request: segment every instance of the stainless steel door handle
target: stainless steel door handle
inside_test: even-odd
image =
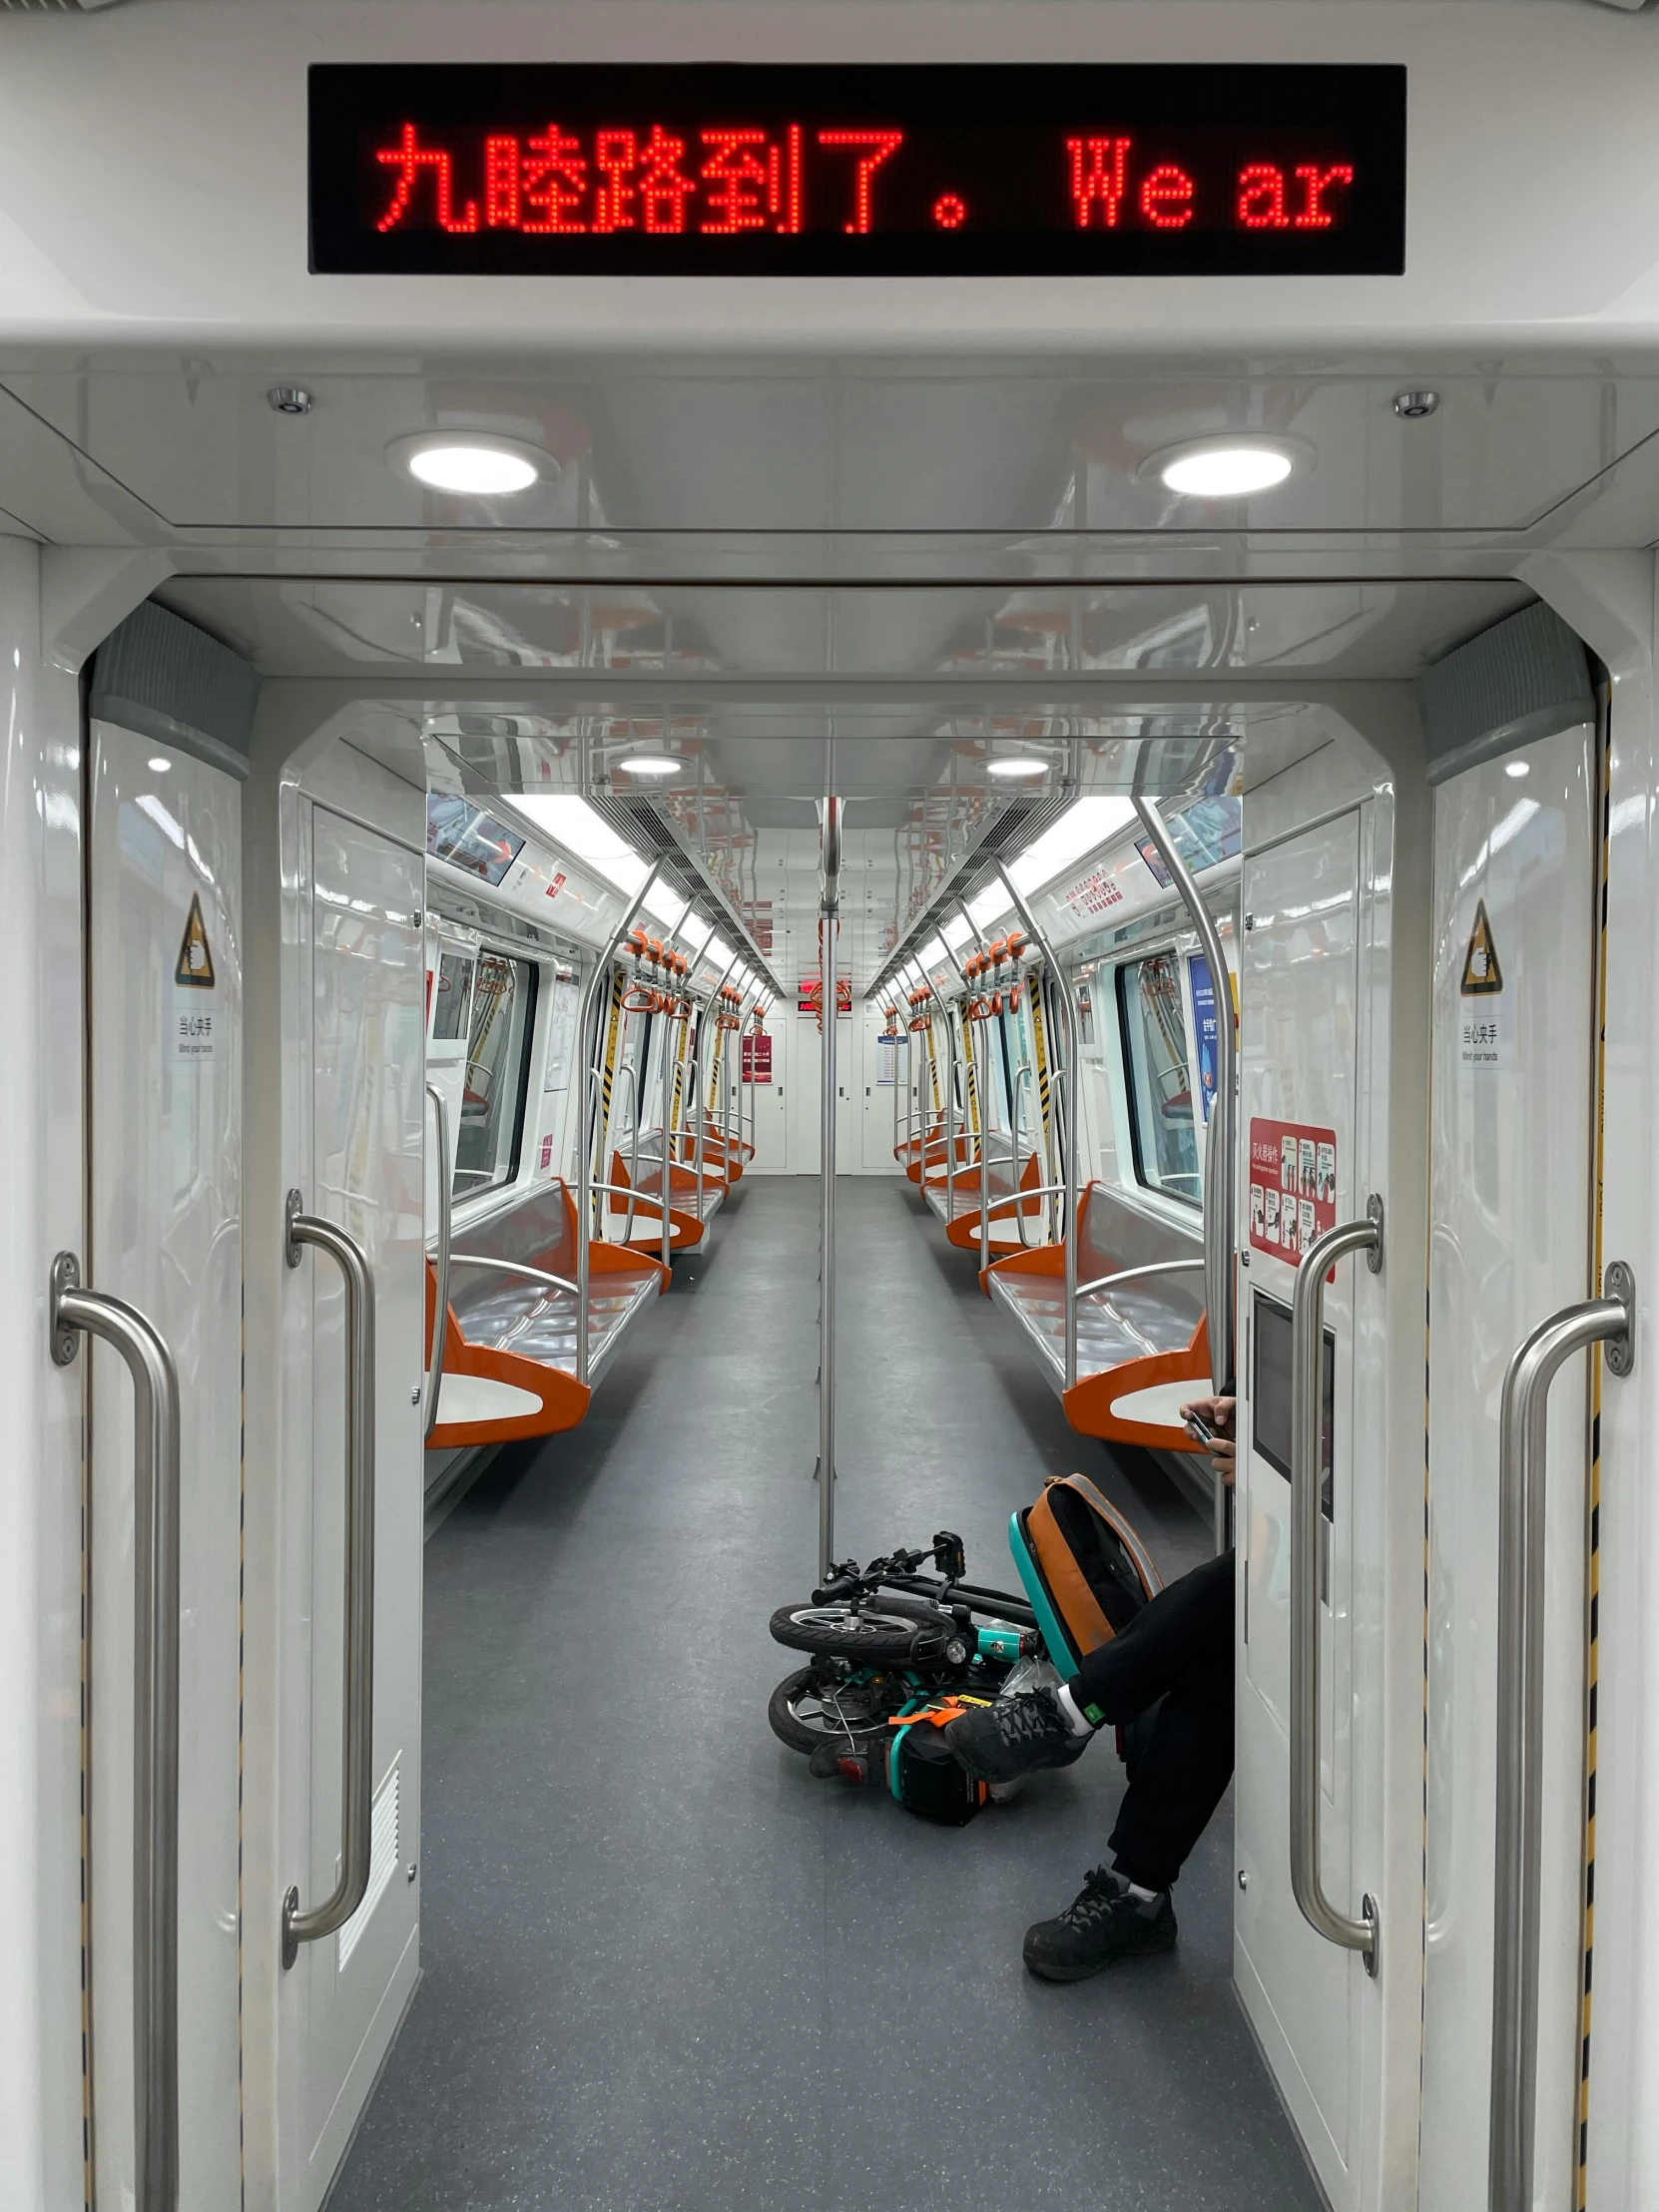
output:
[[[1615,1376],[1629,1376],[1634,1362],[1635,1288],[1630,1267],[1614,1262],[1604,1272],[1604,1298],[1567,1307],[1540,1324],[1514,1352],[1505,1374],[1500,1403],[1499,1470],[1496,1853],[1494,1872],[1494,1950],[1488,2186],[1489,2212],[1532,2212],[1536,2098],[1542,1802],[1544,1539],[1548,1392],[1554,1377],[1569,1357],[1599,1341],[1607,1344],[1606,1365]]]
[[[281,1953],[284,1970],[294,1965],[300,1944],[333,1934],[351,1918],[368,1890],[371,1848],[375,1497],[375,1372],[374,1287],[367,1258],[355,1240],[331,1221],[303,1213],[300,1192],[292,1190],[287,1197],[285,1258],[289,1268],[298,1268],[305,1245],[329,1254],[341,1271],[346,1291],[345,1604],[344,1609],[340,1873],[333,1893],[320,1905],[302,1913],[297,1886],[289,1890],[282,1903]]]
[[[133,1956],[136,2212],[176,2212],[179,2180],[178,1980],[179,1805],[180,1418],[177,1369],[168,1345],[144,1316],[122,1300],[80,1286],[79,1263],[67,1252],[57,1255],[50,1274],[51,1357],[61,1367],[74,1361],[81,1332],[100,1338],[118,1350],[132,1378],[135,1420],[135,1539]]]
[[[1337,1226],[1316,1241],[1298,1267],[1293,1300],[1291,1476],[1292,1480],[1290,1747],[1290,1854],[1293,1895],[1305,1919],[1329,1943],[1361,1952],[1369,1974],[1378,1973],[1380,1910],[1368,1895],[1357,1920],[1336,1907],[1324,1892],[1320,1848],[1321,1776],[1319,1713],[1320,1639],[1320,1535],[1323,1464],[1323,1304],[1327,1271],[1348,1254],[1365,1249],[1372,1272],[1381,1272],[1383,1248],[1383,1202],[1374,1195],[1365,1219]]]
[[[429,1439],[437,1419],[442,1378],[447,1311],[452,1219],[452,1197],[449,1158],[447,1108],[441,1092],[429,1082],[424,1088],[433,1108],[437,1135],[438,1235],[434,1319],[428,1351],[426,1396],[423,1419],[423,1440]]]

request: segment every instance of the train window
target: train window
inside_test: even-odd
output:
[[[479,953],[473,988],[454,1182],[456,1197],[473,1197],[511,1181],[518,1165],[529,1069],[536,973],[530,963],[485,949]]]
[[[472,979],[473,961],[470,955],[444,951],[440,954],[436,982],[431,1034],[433,1041],[454,1041],[464,1036]]]
[[[1125,964],[1116,971],[1136,1178],[1144,1185],[1196,1205],[1202,1200],[1191,1071],[1188,1062],[1179,962],[1175,954],[1165,950]]]

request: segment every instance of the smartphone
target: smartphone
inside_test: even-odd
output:
[[[1202,1413],[1191,1411],[1185,1417],[1185,1425],[1192,1436],[1201,1443],[1207,1445],[1213,1440],[1218,1432]]]

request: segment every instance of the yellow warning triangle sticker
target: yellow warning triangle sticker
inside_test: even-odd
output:
[[[1459,987],[1460,995],[1468,996],[1497,994],[1503,990],[1502,973],[1484,901],[1480,900],[1477,904],[1475,917],[1463,964]]]
[[[216,977],[199,894],[193,894],[192,900],[173,979],[177,985],[211,989],[215,986]]]

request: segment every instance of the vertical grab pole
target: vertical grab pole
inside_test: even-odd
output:
[[[980,1101],[979,1133],[980,1175],[979,1238],[981,1271],[989,1267],[990,1256],[989,1223],[989,1150],[988,1109],[990,1086],[987,1079]],[[957,897],[955,902],[971,937],[977,940],[981,953],[985,948],[983,936],[977,929],[964,901]]]
[[[1548,1392],[1556,1372],[1577,1351],[1605,1341],[1608,1371],[1625,1378],[1634,1366],[1635,1285],[1629,1266],[1615,1261],[1604,1272],[1604,1298],[1568,1307],[1540,1324],[1514,1353],[1506,1371],[1500,1399],[1496,1846],[1494,1872],[1494,1949],[1488,2185],[1488,2212],[1531,2212],[1534,2196],[1542,1812],[1544,1561]]]
[[[373,1770],[373,1713],[376,1481],[375,1408],[376,1376],[374,1280],[366,1252],[347,1232],[324,1218],[303,1213],[300,1191],[292,1189],[286,1201],[284,1255],[288,1269],[298,1269],[305,1246],[328,1254],[340,1271],[345,1289],[345,1440],[343,1710],[341,1737],[341,1843],[335,1889],[321,1905],[301,1911],[297,1886],[288,1889],[281,1911],[281,1960],[285,1971],[295,1964],[300,1944],[333,1935],[354,1915],[367,1893],[371,1869]]]
[[[706,1008],[696,1016],[697,1025],[692,1052],[692,1085],[695,1107],[695,1118],[690,1124],[696,1159],[697,1175],[696,1198],[699,1223],[703,1221],[705,1178],[706,1131],[702,1090],[704,1059]],[[711,1005],[718,1005],[718,1000],[711,1000]]]
[[[1230,975],[1218,929],[1154,800],[1137,796],[1133,802],[1199,936],[1211,973],[1216,1012],[1217,1054],[1217,1096],[1208,1130],[1204,1203],[1206,1305],[1213,1387],[1219,1395],[1235,1376],[1235,1187],[1237,1148],[1237,1044]]]
[[[662,1121],[660,1155],[661,1165],[660,1199],[661,1203],[661,1262],[666,1271],[671,1265],[672,1233],[670,1202],[672,1191],[671,1156],[671,1135],[673,1059],[670,1042],[672,1015],[664,1013],[662,1027]]]
[[[705,1171],[704,1164],[708,1135],[707,1109],[703,1091],[703,1059],[704,1025],[700,1019],[698,1031],[698,1046],[694,1064],[696,1095],[696,1118],[694,1139],[698,1147],[699,1176],[698,1189],[699,1219],[702,1219]],[[719,1029],[721,995],[740,957],[735,952],[709,1001],[705,1013],[712,1011],[717,1024],[717,1037],[723,1039],[725,1032]],[[727,1196],[731,1195],[731,1161],[723,1129],[723,1162]],[[724,1056],[724,1041],[717,1048],[717,1069],[721,1066]]]
[[[1060,1014],[1064,1059],[1060,1074],[1060,1096],[1063,1114],[1060,1181],[1064,1184],[1064,1381],[1066,1389],[1074,1387],[1078,1379],[1077,1313],[1078,1243],[1081,1197],[1078,1121],[1080,1034],[1075,1000],[1048,941],[1024,897],[1015,886],[1005,867],[999,861],[997,870],[1029,939],[1037,948],[1052,985],[1054,1002]]]
[[[963,991],[962,1012],[962,1054],[958,1055],[955,1023],[949,1008],[945,1008],[946,1034],[950,1049],[950,1101],[955,1102],[959,1069],[963,1073],[961,1107],[964,1133],[963,1148],[965,1161],[968,1111],[972,1095],[970,1049],[967,1027],[969,997],[965,972],[940,926],[939,941]],[[947,1124],[945,1199],[947,1224],[953,1223],[955,1216],[955,1141]],[[981,1125],[980,1150],[983,1155],[983,1129]]]
[[[55,1258],[48,1283],[51,1359],[62,1368],[73,1362],[82,1332],[113,1345],[128,1369],[133,1388],[135,1585],[133,1675],[133,2001],[136,2212],[176,2212],[179,2185],[178,1958],[180,1711],[180,1417],[177,1370],[170,1348],[146,1317],[121,1299],[81,1287],[76,1256],[64,1251]]]
[[[1370,1975],[1379,1972],[1380,1909],[1368,1895],[1357,1919],[1336,1906],[1325,1892],[1321,1856],[1320,1613],[1320,1534],[1324,1464],[1324,1297],[1327,1273],[1346,1255],[1364,1249],[1371,1272],[1382,1273],[1384,1249],[1382,1200],[1373,1195],[1364,1218],[1335,1227],[1317,1240],[1300,1262],[1293,1291],[1291,1405],[1292,1534],[1290,1564],[1290,1871],[1293,1896],[1305,1920],[1328,1943],[1360,1952]]]
[[[434,1320],[428,1351],[428,1374],[423,1438],[428,1441],[437,1419],[443,1370],[452,1229],[452,1199],[448,1139],[448,1120],[445,1100],[436,1086],[428,1081],[424,1089],[433,1109],[437,1136],[438,1248],[436,1271]]]
[[[820,1429],[819,1464],[820,1500],[820,1580],[828,1581],[832,1563],[834,1532],[834,1370],[836,1103],[836,1031],[835,934],[838,923],[838,877],[840,861],[839,800],[830,791],[824,802],[821,878],[821,1004],[823,1028],[821,1126],[821,1203]],[[831,745],[829,772],[833,775]]]
[[[592,1196],[592,1155],[595,1139],[593,1064],[588,1044],[588,1030],[602,987],[608,985],[615,956],[658,878],[661,868],[653,866],[585,983],[576,1025],[576,1044],[580,1066],[589,1073],[579,1089],[578,1242],[577,1381],[586,1385],[589,1376],[589,1303]],[[640,1113],[636,1087],[636,1124]]]

